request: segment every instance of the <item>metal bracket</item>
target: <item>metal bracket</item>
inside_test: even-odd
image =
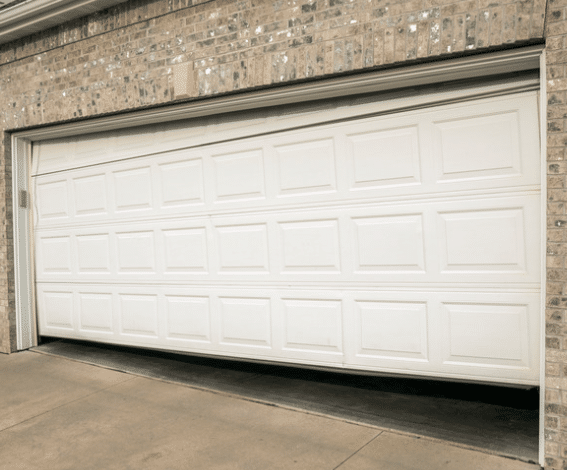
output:
[[[19,192],[19,207],[25,209],[29,208],[28,207],[28,193],[26,190],[20,189]]]

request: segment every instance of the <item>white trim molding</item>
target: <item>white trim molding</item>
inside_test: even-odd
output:
[[[34,301],[34,277],[32,260],[33,256],[31,215],[29,195],[29,185],[31,154],[31,141],[27,139],[18,139],[12,135],[12,157],[13,169],[12,192],[14,224],[14,266],[15,288],[16,324],[17,337],[16,346],[17,350],[23,350],[37,345],[37,337]]]
[[[125,0],[29,0],[0,10],[0,44],[8,42],[63,23],[124,2]]]
[[[546,119],[547,115],[546,64],[546,52],[544,49],[540,57],[540,125],[540,148],[541,170],[541,238],[544,245],[541,254],[541,290],[540,307],[541,311],[540,324],[540,372],[539,435],[539,463],[543,468],[545,464],[545,394],[546,384],[545,380],[546,360],[546,349],[545,345],[546,337],[546,292],[547,270],[546,264],[547,222],[547,138],[547,124]]]

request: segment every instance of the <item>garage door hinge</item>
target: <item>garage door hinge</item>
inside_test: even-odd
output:
[[[22,208],[27,209],[28,207],[28,192],[25,190],[19,190],[19,207]]]

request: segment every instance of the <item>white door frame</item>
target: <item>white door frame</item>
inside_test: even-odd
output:
[[[15,130],[11,137],[12,149],[12,177],[15,283],[17,350],[23,350],[37,345],[37,333],[35,309],[33,247],[30,187],[31,145],[37,141],[188,119],[203,116],[371,93],[381,93],[404,88],[445,83],[451,81],[471,79],[496,79],[490,85],[444,92],[442,86],[439,92],[409,96],[384,101],[381,110],[385,114],[454,101],[534,89],[540,89],[540,113],[542,221],[542,255],[540,347],[540,431],[539,461],[542,466],[544,457],[544,437],[543,432],[545,377],[545,273],[546,159],[546,145],[545,53],[543,44],[455,59],[447,59],[419,65],[403,66],[382,71],[375,71],[353,75],[213,98],[197,99],[184,103],[99,118],[86,119],[70,123],[20,131]],[[514,81],[508,78],[498,82],[498,75],[539,70],[539,79]]]

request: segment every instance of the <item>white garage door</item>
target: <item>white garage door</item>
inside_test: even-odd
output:
[[[539,376],[540,230],[540,176],[537,98],[534,92],[445,105],[389,115],[356,118],[289,130],[293,118],[282,119],[279,131],[277,118],[160,129],[131,130],[34,144],[33,173],[37,308],[40,334],[207,354],[341,368],[516,383],[537,384]],[[324,112],[329,121],[340,115],[337,110]],[[360,113],[369,113],[373,105],[360,105]]]

